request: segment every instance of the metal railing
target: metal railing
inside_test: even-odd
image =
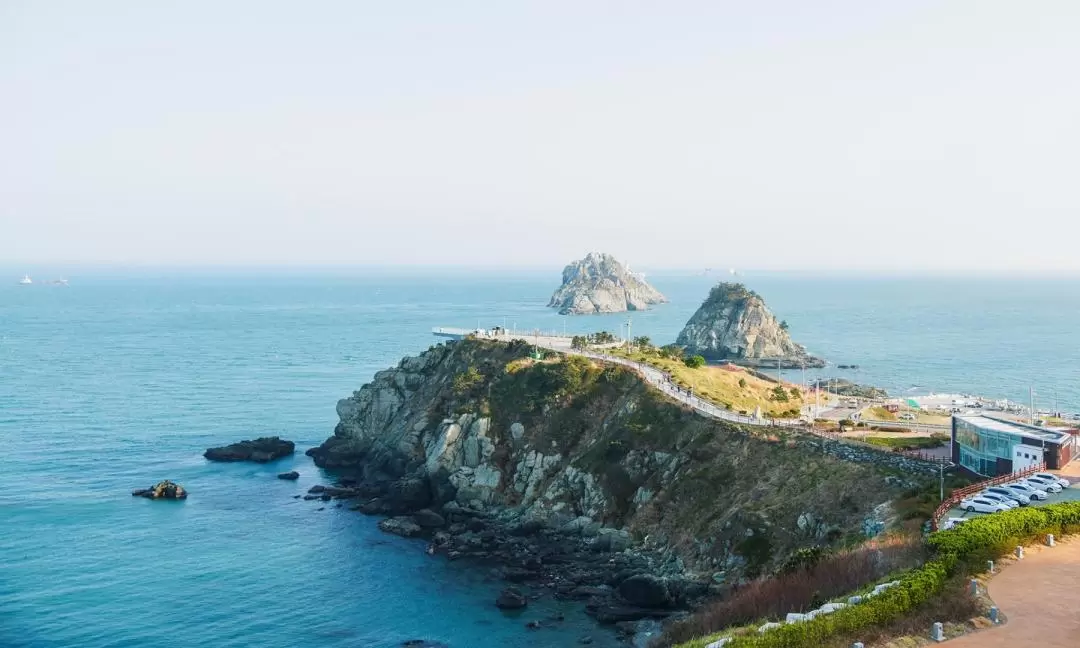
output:
[[[954,490],[936,509],[931,520],[931,530],[937,531],[939,522],[945,513],[966,497],[990,487],[1019,480],[1032,474],[1045,470],[1045,463],[1041,463],[1035,466],[1008,474],[1002,475]]]

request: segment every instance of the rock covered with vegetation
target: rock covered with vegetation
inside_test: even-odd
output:
[[[264,437],[253,440],[245,440],[225,446],[210,448],[205,451],[204,456],[208,460],[225,462],[248,461],[259,463],[266,463],[293,454],[295,446],[293,442],[275,436],[271,437]]]
[[[616,622],[663,616],[740,577],[768,571],[801,547],[832,544],[861,533],[865,520],[898,490],[875,466],[846,462],[784,438],[767,438],[694,413],[668,400],[628,369],[571,356],[531,359],[527,343],[463,340],[440,345],[377,374],[372,382],[338,403],[339,422],[332,438],[308,452],[319,466],[336,471],[359,502],[358,511],[395,516],[395,523],[432,539],[432,550],[454,557],[475,556],[502,563],[507,581],[549,583],[557,596],[590,601],[588,608],[601,621]]]
[[[840,396],[858,398],[877,399],[888,397],[886,390],[874,386],[858,384],[846,379],[838,378],[833,378],[829,379],[822,379],[814,382],[811,386]]]
[[[611,255],[600,253],[590,253],[583,259],[573,262],[565,267],[562,274],[562,284],[554,293],[548,306],[559,309],[560,314],[579,314],[606,313],[643,310],[654,304],[666,303],[667,299],[658,291],[646,282],[643,277],[632,272]]]
[[[147,489],[139,489],[132,492],[133,496],[144,497],[150,499],[168,499],[179,500],[186,499],[187,495],[187,491],[180,485],[172,482],[168,480],[164,480]]]
[[[786,322],[778,321],[758,294],[741,284],[722,282],[713,288],[704,302],[690,319],[678,336],[676,343],[685,348],[688,354],[702,356],[711,361],[727,361],[747,366],[760,366],[775,368],[778,362],[784,368],[811,367],[824,367],[824,361],[808,354],[805,348],[791,340]]]

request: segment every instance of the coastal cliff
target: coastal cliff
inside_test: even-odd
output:
[[[336,472],[359,511],[392,516],[381,527],[406,536],[429,534],[433,551],[497,562],[508,581],[546,584],[557,597],[592,599],[590,611],[602,622],[662,617],[744,577],[769,572],[799,548],[827,545],[861,533],[869,521],[884,521],[891,500],[906,483],[872,463],[826,449],[823,443],[803,438],[767,438],[696,414],[670,401],[626,369],[567,355],[534,361],[525,342],[463,340],[440,345],[377,374],[372,382],[338,403],[339,422],[331,439],[308,451],[318,465]]]
[[[804,347],[793,342],[784,323],[778,321],[758,294],[737,283],[723,282],[712,288],[706,299],[680,332],[676,344],[685,347],[688,353],[702,356],[711,361],[729,361],[740,365],[776,368],[778,361],[784,368],[823,367],[825,361],[809,355]]]
[[[562,284],[554,293],[548,305],[552,308],[558,308],[561,314],[578,314],[607,313],[643,310],[654,304],[666,303],[667,299],[640,276],[633,273],[611,255],[599,253],[590,253],[583,259],[573,262],[565,267],[562,274]]]

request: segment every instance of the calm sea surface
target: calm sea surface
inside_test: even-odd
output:
[[[291,498],[324,478],[302,453],[268,466],[209,464],[200,455],[207,446],[273,433],[295,440],[301,451],[324,440],[334,430],[336,401],[368,381],[374,372],[433,344],[432,326],[502,325],[574,332],[618,330],[625,316],[560,317],[544,307],[559,275],[341,272],[117,273],[100,270],[73,276],[69,288],[0,284],[0,647],[260,646],[389,647],[419,637],[455,646],[570,646],[589,634],[598,646],[614,645],[613,636],[593,626],[579,608],[552,602],[531,606],[523,615],[506,615],[492,606],[500,584],[484,572],[424,555],[425,544],[379,533],[375,518]],[[790,325],[794,338],[836,364],[859,364],[859,372],[824,371],[884,387],[895,393],[935,390],[1024,399],[1033,384],[1040,405],[1080,411],[1080,348],[1073,337],[1080,311],[1080,282],[1037,280],[840,280],[773,276],[746,279]],[[649,278],[673,303],[633,316],[632,333],[671,342],[716,279],[704,276],[655,274]],[[165,477],[183,483],[193,493],[185,503],[151,502],[128,494]],[[559,629],[526,631],[523,623],[558,611],[567,614]],[[277,481],[276,472],[299,469],[299,482]]]

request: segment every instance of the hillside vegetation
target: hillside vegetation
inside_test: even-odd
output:
[[[674,382],[684,388],[692,388],[695,394],[738,413],[752,414],[759,405],[764,416],[779,418],[783,417],[796,418],[804,405],[813,402],[813,394],[803,394],[801,387],[787,383],[783,384],[783,397],[777,393],[778,383],[760,378],[743,368],[732,365],[706,365],[695,368],[688,367],[682,358],[662,355],[659,350],[651,348],[638,348],[629,353],[624,349],[606,349],[605,352],[649,364],[671,375]]]

